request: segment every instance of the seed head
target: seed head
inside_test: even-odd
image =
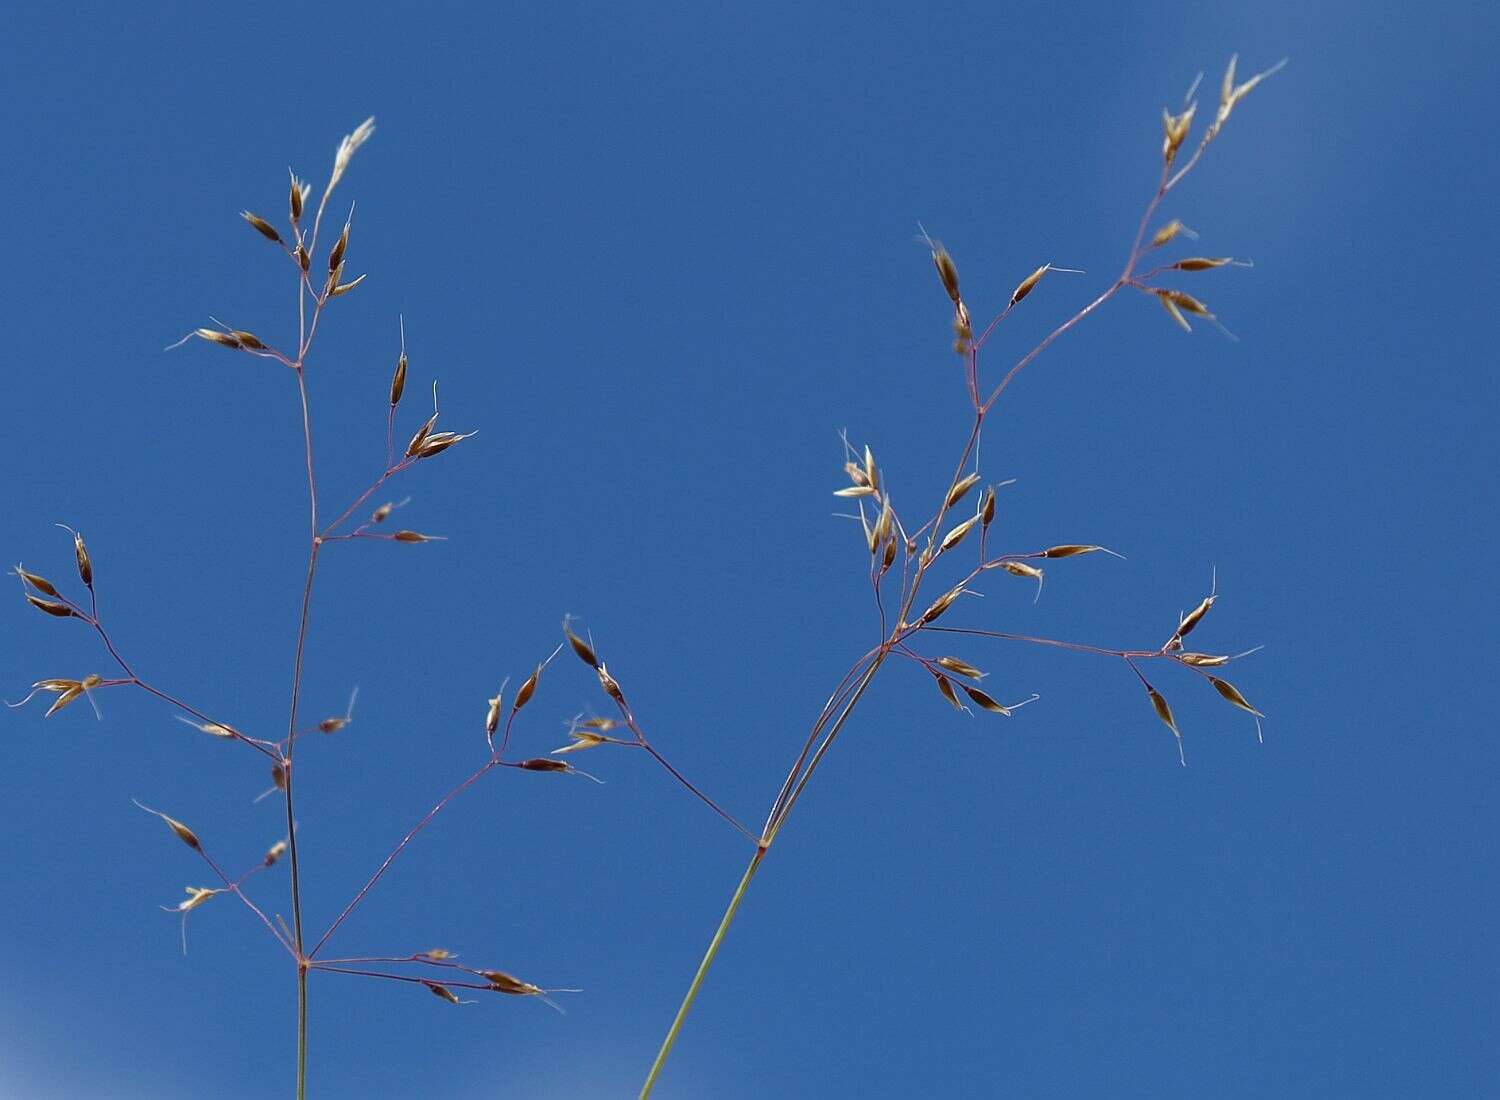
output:
[[[426,986],[434,995],[452,1004],[457,1005],[461,1003],[459,997],[446,987],[438,983],[430,981],[423,980],[422,984]]]
[[[287,842],[284,840],[278,840],[268,849],[263,858],[263,865],[267,867],[274,865],[287,851]]]

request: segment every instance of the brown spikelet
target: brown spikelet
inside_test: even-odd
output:
[[[444,948],[435,948],[417,953],[417,957],[425,961],[432,961],[441,962],[448,961],[457,957],[456,953]]]
[[[404,529],[394,532],[391,538],[395,541],[405,543],[424,543],[428,541],[437,541],[440,537],[424,534],[416,531]]]
[[[1248,702],[1241,692],[1231,684],[1226,681],[1216,677],[1210,676],[1209,681],[1218,693],[1231,704],[1258,717],[1264,717],[1264,715]]]
[[[426,441],[438,418],[438,414],[434,413],[418,430],[412,438],[405,452],[408,458],[416,455]]]
[[[521,761],[517,766],[521,769],[543,772],[566,772],[574,770],[567,762],[546,758],[535,758]]]
[[[1187,293],[1176,290],[1160,290],[1159,294],[1183,311],[1194,315],[1212,318],[1212,314],[1202,302]]]
[[[592,647],[582,638],[575,634],[565,622],[564,627],[565,636],[570,646],[575,653],[585,664],[597,669],[600,663]]]
[[[240,341],[230,333],[207,328],[200,328],[195,330],[194,334],[200,338],[227,348],[238,350],[242,346]]]
[[[396,407],[399,403],[403,394],[407,375],[408,359],[406,354],[403,350],[399,356],[392,378],[389,403],[392,408]]]
[[[296,260],[301,270],[305,275],[310,269],[310,256],[305,247],[300,244],[296,247],[294,254]]]
[[[438,432],[429,435],[416,450],[415,457],[420,460],[432,457],[446,450],[452,446],[470,437],[475,433]]]
[[[263,858],[263,865],[269,867],[275,864],[287,851],[287,842],[284,840],[279,840],[268,848]]]
[[[44,577],[27,571],[18,564],[13,571],[26,584],[47,596],[55,596],[59,594],[55,586]]]
[[[990,487],[987,491],[980,510],[981,520],[983,527],[988,528],[993,521],[996,509],[996,501],[994,489]]]
[[[1158,296],[1164,308],[1171,318],[1185,331],[1191,333],[1192,329],[1178,306],[1167,296],[1163,294]]]
[[[479,975],[489,982],[494,991],[517,996],[535,996],[545,992],[542,988],[502,971],[494,970],[480,970]]]
[[[341,283],[336,280],[330,280],[330,288],[327,293],[329,298],[342,296],[357,287],[366,278],[366,274],[361,274],[351,281]]]
[[[31,605],[50,615],[58,617],[72,617],[77,614],[72,608],[62,603],[37,597],[28,593],[25,598]]]
[[[980,521],[980,517],[976,515],[956,526],[942,539],[939,548],[939,553],[945,552],[957,546]]]
[[[1101,551],[1107,549],[1099,545],[1065,544],[1051,547],[1043,551],[1043,556],[1052,559],[1058,559]]]
[[[1205,257],[1193,257],[1178,261],[1170,267],[1186,272],[1197,272],[1221,267],[1233,262],[1232,257],[1209,258]]]
[[[958,675],[977,680],[983,678],[984,673],[974,666],[958,658],[950,656],[945,656],[937,659],[935,663],[948,670]]]
[[[1185,653],[1176,654],[1176,659],[1183,663],[1193,667],[1217,667],[1229,663],[1230,657],[1226,655],[1215,655],[1199,653]]]
[[[282,243],[281,235],[269,222],[250,211],[246,210],[241,212],[241,217],[251,226],[271,242],[278,244]]]
[[[252,333],[241,330],[232,330],[230,334],[236,339],[243,348],[254,351],[266,350],[266,345]]]
[[[346,223],[339,237],[330,252],[328,258],[328,269],[330,273],[336,272],[343,262],[348,242],[350,226]]]
[[[290,219],[294,225],[300,222],[302,216],[307,189],[295,176],[291,175],[289,194],[289,207]]]
[[[1169,705],[1163,696],[1153,687],[1143,680],[1150,699],[1157,716],[1169,729],[1173,734],[1179,749],[1180,762],[1185,765],[1185,757],[1183,753],[1182,738]]]
[[[1009,305],[1014,306],[1030,294],[1043,277],[1051,268],[1050,262],[1038,268],[1017,285],[1009,301]]]
[[[138,801],[134,801],[138,807],[158,817],[165,823],[175,836],[190,848],[196,850],[201,850],[201,845],[198,838],[188,826],[159,811],[146,806]]]
[[[1170,645],[1180,645],[1182,639],[1195,628],[1217,601],[1217,595],[1210,595],[1202,600],[1198,606],[1183,619],[1175,631]]]
[[[517,711],[526,705],[534,695],[543,666],[539,663],[534,672],[519,688],[512,704],[512,710]]]
[[[92,589],[93,573],[91,559],[81,534],[73,529],[64,527],[72,535],[74,543],[76,567],[80,578],[87,588]]]
[[[939,691],[946,700],[956,709],[962,710],[963,708],[954,690],[952,682],[945,676],[940,673],[934,672],[933,674]]]
[[[372,513],[370,522],[374,524],[379,524],[389,517],[393,508],[393,504],[388,502],[382,504]]]
[[[601,687],[615,702],[623,707],[625,703],[622,691],[618,683],[608,671],[604,664],[600,663],[595,667]]]
[[[961,302],[958,274],[952,257],[942,245],[929,241],[933,261],[945,290],[952,301],[957,305]]]
[[[919,619],[919,624],[925,625],[935,620],[947,611],[962,593],[963,589],[959,586],[944,593],[932,602]]]
[[[426,986],[434,995],[452,1004],[457,1005],[461,1003],[458,996],[445,986],[435,982],[423,980],[422,984]]]
[[[84,688],[81,682],[70,682],[70,686],[61,690],[54,701],[43,716],[48,718],[83,695]]]
[[[966,685],[960,685],[964,691],[975,704],[986,711],[1009,717],[1011,712],[1010,708],[1004,706],[980,690]]]
[[[980,480],[979,472],[973,472],[956,482],[950,490],[945,500],[945,508],[951,508],[964,498],[967,494]]]
[[[1038,601],[1044,581],[1044,574],[1043,570],[1020,561],[1003,561],[998,564],[1003,570],[1012,575],[1036,580],[1038,585],[1036,597]]]

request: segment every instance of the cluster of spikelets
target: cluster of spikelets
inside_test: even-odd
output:
[[[296,937],[278,915],[275,924],[244,892],[246,880],[291,856],[294,910],[298,878],[295,830],[270,846],[258,862],[236,878],[225,874],[187,824],[142,804],[207,864],[221,884],[185,887],[186,898],[164,909],[181,916],[186,949],[186,916],[220,894],[231,893],[253,911],[304,972],[318,970],[418,984],[444,1001],[459,1005],[461,989],[547,999],[552,991],[500,970],[467,967],[445,948],[406,954],[316,958],[318,952],[414,837],[452,798],[494,768],[588,776],[560,757],[609,745],[643,750],[684,788],[755,845],[755,856],[641,1094],[647,1096],[750,877],[881,662],[891,655],[910,660],[930,674],[942,699],[955,708],[1008,716],[1037,695],[1004,704],[983,688],[984,669],[957,655],[924,656],[911,647],[918,637],[944,633],[1036,643],[1122,659],[1139,679],[1157,716],[1173,734],[1183,763],[1181,730],[1165,698],[1137,667],[1148,660],[1166,661],[1201,675],[1222,699],[1255,717],[1258,733],[1262,714],[1218,672],[1238,657],[1187,650],[1186,641],[1217,603],[1216,587],[1184,616],[1161,645],[1138,649],[1112,649],[1023,635],[937,625],[991,571],[1034,582],[1039,600],[1049,563],[1112,550],[1094,543],[1061,543],[1025,553],[991,553],[999,483],[983,486],[975,455],[984,417],[1018,370],[1115,292],[1127,287],[1157,300],[1175,323],[1191,332],[1189,317],[1219,323],[1206,304],[1191,293],[1156,283],[1157,276],[1249,265],[1231,257],[1191,256],[1138,272],[1139,261],[1192,232],[1174,218],[1146,237],[1145,229],[1161,201],[1219,134],[1237,104],[1279,66],[1238,83],[1231,58],[1214,118],[1190,155],[1183,155],[1197,111],[1196,80],[1179,112],[1163,112],[1162,178],[1119,279],[1014,365],[986,399],[979,389],[979,353],[998,325],[1054,271],[1078,272],[1045,262],[1020,281],[997,316],[977,335],[952,254],[922,231],[941,285],[953,309],[954,350],[963,358],[975,418],[973,432],[933,518],[916,527],[902,520],[870,448],[847,448],[846,483],[834,495],[856,502],[884,641],[852,667],[825,707],[759,833],[748,829],[680,773],[651,743],[618,681],[588,641],[564,621],[562,642],[527,677],[506,704],[505,685],[485,704],[484,733],[488,754],[481,765],[414,826],[309,952],[304,952],[299,913]],[[300,287],[299,310],[312,300],[312,316],[300,315],[296,351],[286,352],[252,332],[219,322],[190,332],[173,348],[195,338],[234,352],[279,362],[301,376],[318,320],[328,303],[355,290],[366,277],[346,275],[354,207],[315,277],[313,254],[327,203],[355,153],[374,132],[369,119],[344,138],[308,229],[310,185],[292,175],[287,198],[288,232],[247,209],[241,217],[293,263]],[[86,600],[74,601],[42,575],[15,567],[27,601],[47,616],[80,619],[95,631],[125,676],[41,679],[21,702],[51,694],[48,717],[99,689],[138,686],[182,712],[178,717],[206,735],[247,745],[271,760],[272,790],[286,793],[289,820],[292,745],[305,733],[337,734],[353,721],[353,695],[345,712],[273,741],[256,738],[204,714],[140,679],[119,654],[100,620],[91,559],[81,535],[69,529]],[[373,485],[313,537],[313,559],[323,543],[361,538],[423,544],[438,537],[405,528],[386,533],[386,520],[406,501],[382,503],[347,532],[340,529],[390,478],[469,439],[474,433],[440,430],[436,383],[432,411],[398,452],[394,433],[409,366],[404,330],[389,388],[385,468]],[[568,742],[542,758],[506,758],[516,716],[534,697],[544,670],[565,646],[590,668],[617,716],[580,715],[568,726]],[[917,598],[923,581],[937,564],[954,561],[965,546],[979,551],[959,580],[934,597]],[[899,575],[895,617],[889,622],[881,586]],[[951,520],[972,499],[973,511]],[[391,967],[428,968],[414,975]]]

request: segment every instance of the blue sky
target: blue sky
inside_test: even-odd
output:
[[[1252,257],[1256,266],[1191,277],[1239,340],[1178,332],[1149,301],[1115,300],[1022,375],[989,426],[984,471],[1006,489],[996,535],[1007,548],[1100,541],[1129,556],[1055,563],[1039,604],[1026,583],[992,584],[963,622],[1116,647],[1156,644],[1217,573],[1222,597],[1199,636],[1216,651],[1266,645],[1233,678],[1269,716],[1265,737],[1188,675],[1155,677],[1183,725],[1189,768],[1119,662],[986,643],[963,647],[1002,698],[1042,697],[1010,719],[954,714],[914,667],[885,673],[767,860],[657,1094],[663,1097],[1482,1095],[1496,1088],[1497,985],[1493,703],[1496,384],[1487,321],[1495,296],[1494,8],[1481,5],[814,5],[471,8],[429,5],[17,10],[3,49],[8,397],[3,553],[51,577],[70,575],[65,522],[86,533],[113,633],[148,677],[269,737],[283,718],[306,524],[295,391],[285,370],[198,345],[160,349],[212,315],[284,340],[295,316],[284,265],[235,216],[244,207],[280,218],[287,166],[321,182],[338,138],[369,113],[380,125],[338,193],[359,202],[349,263],[371,277],[330,316],[309,369],[325,499],[347,502],[377,470],[400,314],[412,364],[405,427],[438,377],[446,423],[481,433],[393,488],[405,523],[449,542],[332,547],[314,601],[306,706],[321,717],[361,687],[354,725],[306,746],[298,789],[310,922],[325,925],[407,825],[479,761],[484,700],[553,646],[564,613],[580,616],[664,753],[736,813],[758,822],[823,697],[874,633],[859,538],[836,512],[840,429],[873,446],[899,499],[923,507],[943,486],[967,421],[941,290],[914,235],[919,221],[950,246],[981,316],[1043,261],[1088,271],[1049,277],[991,347],[992,377],[1116,272],[1157,171],[1160,109],[1238,50],[1246,72],[1290,55],[1291,66],[1244,101],[1204,165],[1165,209],[1202,233],[1194,252]],[[492,775],[427,832],[335,942],[349,954],[446,948],[573,994],[562,1017],[533,1001],[447,1007],[420,990],[325,976],[312,989],[312,1082],[315,1096],[631,1096],[744,863],[743,842],[635,754],[578,757],[605,785],[539,775]],[[291,1080],[293,980],[263,928],[222,897],[193,914],[187,959],[166,904],[205,874],[130,798],[186,819],[230,865],[249,865],[279,833],[260,758],[190,732],[151,700],[112,691],[43,722],[39,707],[7,712],[0,1091],[19,1096],[284,1096]],[[79,625],[45,620],[16,599],[0,606],[0,683],[11,700],[36,678],[108,672],[107,658]],[[530,752],[558,745],[567,717],[602,701],[571,659],[549,671],[517,734]],[[284,867],[254,895],[284,913]]]

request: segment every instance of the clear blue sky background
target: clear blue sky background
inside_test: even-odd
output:
[[[306,746],[300,789],[310,923],[324,925],[403,829],[479,758],[485,698],[553,646],[562,614],[580,614],[665,752],[740,815],[759,821],[811,715],[874,630],[858,537],[834,512],[841,427],[875,447],[897,496],[915,508],[940,490],[966,420],[942,293],[914,236],[919,219],[952,247],[978,314],[1044,260],[1089,270],[1044,282],[987,360],[992,375],[1115,272],[1157,171],[1160,108],[1238,49],[1248,72],[1290,54],[1291,67],[1244,102],[1204,166],[1166,209],[1203,233],[1198,251],[1256,261],[1193,281],[1241,340],[1178,333],[1148,301],[1115,301],[1022,376],[992,423],[985,472],[1020,480],[1002,499],[1004,546],[1099,540],[1129,555],[1057,564],[1039,605],[1025,582],[993,583],[967,622],[1119,646],[1156,644],[1217,570],[1223,597],[1199,636],[1215,650],[1266,644],[1233,678],[1270,716],[1265,737],[1188,675],[1159,676],[1187,734],[1188,769],[1119,663],[984,644],[961,646],[1003,698],[1042,695],[1012,719],[954,714],[910,667],[885,675],[770,857],[673,1060],[660,1097],[1495,1095],[1497,1084],[1494,672],[1495,416],[1494,7],[1318,4],[1103,5],[260,6],[13,9],[3,45],[6,399],[2,553],[61,579],[71,572],[63,521],[85,530],[117,639],[145,673],[254,732],[275,736],[284,710],[306,522],[294,390],[286,371],[202,346],[160,348],[212,314],[285,341],[293,302],[284,265],[235,216],[243,206],[281,217],[287,164],[321,182],[339,135],[372,112],[380,124],[339,194],[359,204],[350,264],[371,277],[328,318],[311,373],[326,499],[347,502],[380,463],[384,396],[403,312],[412,356],[407,429],[438,376],[447,420],[480,436],[405,478],[403,521],[451,542],[333,547],[316,595],[307,702],[316,718],[362,688],[354,726]],[[607,784],[500,773],[441,818],[336,941],[348,954],[446,947],[549,985],[579,986],[563,1017],[525,1000],[449,1008],[420,990],[329,977],[314,984],[311,1031],[315,1096],[631,1096],[743,864],[744,844],[635,754],[580,757]],[[115,692],[43,722],[40,707],[6,713],[0,1093],[30,1097],[285,1096],[291,1082],[293,981],[277,948],[247,913],[221,898],[194,914],[186,960],[165,904],[205,872],[129,799],[168,808],[232,865],[251,863],[279,833],[259,758],[189,731],[148,699]],[[41,618],[14,596],[0,605],[0,680],[12,700],[35,678],[109,670],[82,627]],[[571,659],[546,678],[519,736],[536,753],[555,746],[567,717],[600,701]],[[256,884],[267,906],[286,911],[284,867]]]

